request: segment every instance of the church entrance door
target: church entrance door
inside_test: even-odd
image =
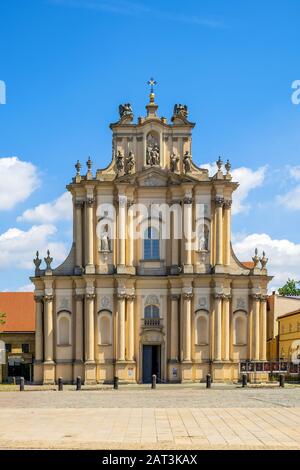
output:
[[[155,374],[159,380],[160,379],[161,373],[161,349],[160,345],[143,345],[143,383],[151,383],[152,379],[152,375]]]

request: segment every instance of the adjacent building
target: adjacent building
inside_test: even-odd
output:
[[[29,292],[4,292],[0,294],[0,313],[4,314],[5,323],[0,325],[0,349],[4,351],[1,355],[5,363],[0,366],[0,381],[4,382],[16,377],[22,376],[28,381],[33,381],[33,366],[35,350],[35,303],[33,293]]]
[[[119,105],[119,120],[109,126],[112,132],[112,160],[106,168],[93,171],[92,161],[88,158],[86,171],[82,172],[81,164],[77,162],[75,175],[67,188],[73,196],[73,245],[65,262],[56,268],[52,268],[54,253],[45,255],[45,268],[38,253],[34,261],[36,268],[32,281],[35,288],[36,316],[36,336],[34,376],[36,382],[52,383],[62,376],[66,382],[72,382],[80,375],[86,383],[111,382],[116,375],[123,382],[149,382],[153,373],[163,382],[187,382],[205,380],[206,373],[211,373],[214,381],[238,380],[241,361],[265,361],[267,357],[266,345],[267,329],[267,288],[270,278],[267,273],[265,254],[254,253],[252,263],[244,264],[237,259],[231,247],[231,206],[238,183],[232,180],[230,163],[218,159],[215,174],[210,176],[207,169],[199,167],[193,162],[192,135],[195,124],[189,120],[187,105],[175,104],[170,122],[160,116],[152,89],[145,115],[134,122],[131,104]]]

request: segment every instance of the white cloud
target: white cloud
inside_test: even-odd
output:
[[[34,290],[34,284],[32,283],[30,283],[19,287],[17,290],[17,292],[33,292]]]
[[[262,251],[265,251],[269,261],[267,266],[269,274],[274,276],[274,278],[270,284],[270,290],[276,290],[286,282],[288,278],[292,278],[296,280],[300,280],[300,244],[297,244],[286,239],[272,239],[268,234],[264,233],[258,234],[255,233],[250,235],[237,235],[233,236],[233,250],[241,261],[246,261],[251,260],[255,249],[257,247],[261,256]]]
[[[289,176],[296,181],[299,181],[300,183],[300,165],[293,166],[289,166],[288,164],[287,168]]]
[[[59,220],[72,220],[72,198],[70,193],[66,192],[59,197],[55,200],[49,203],[40,204],[33,208],[25,210],[21,216],[16,220],[21,221],[25,221],[43,223],[52,223]]]
[[[26,200],[39,185],[39,181],[37,169],[32,163],[19,160],[17,157],[8,157],[6,158],[0,158],[0,173],[1,177],[0,194],[0,210],[10,210],[17,204]]]
[[[24,231],[17,228],[11,228],[2,234],[0,236],[0,270],[4,270],[9,268],[22,269],[31,269],[33,274],[34,266],[33,259],[37,250],[40,252],[40,257],[43,258],[46,254],[47,249],[49,248],[54,259],[53,263],[53,267],[56,266],[66,258],[67,252],[65,244],[51,239],[57,232],[56,226],[49,224],[40,225],[32,226],[28,231]]]
[[[291,210],[299,210],[300,208],[300,185],[298,185],[290,191],[283,195],[277,197],[278,202],[283,205],[288,209]]]
[[[233,181],[238,182],[239,186],[233,194],[232,214],[237,214],[243,212],[247,212],[249,208],[249,204],[246,203],[246,200],[251,190],[252,190],[262,185],[264,181],[267,168],[266,165],[255,170],[250,169],[252,168],[243,167],[237,168],[232,170],[231,173]],[[212,176],[216,173],[216,165],[211,163],[205,164],[200,166],[209,170],[209,175]]]

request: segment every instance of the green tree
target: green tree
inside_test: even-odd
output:
[[[300,284],[300,281],[296,281],[293,279],[288,279],[286,283],[280,288],[278,289],[278,293],[283,296],[300,296],[300,288],[296,286]]]

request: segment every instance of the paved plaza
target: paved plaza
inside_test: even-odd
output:
[[[300,386],[288,386],[283,389],[277,388],[250,388],[244,389],[234,386],[215,386],[210,390],[206,390],[203,385],[191,386],[174,386],[170,385],[151,390],[148,386],[122,387],[118,390],[113,390],[109,387],[76,392],[73,387],[68,387],[62,392],[52,390],[44,391],[0,391],[0,448],[22,448],[127,449],[211,449],[300,449]]]

